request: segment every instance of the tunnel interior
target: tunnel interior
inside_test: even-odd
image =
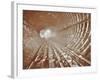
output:
[[[39,11],[27,10],[23,10],[23,49],[23,69],[32,69],[51,68],[60,68],[67,67],[80,67],[91,66],[91,14],[89,13],[70,12],[62,12],[44,11]]]

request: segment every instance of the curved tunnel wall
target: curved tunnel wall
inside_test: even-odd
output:
[[[63,12],[52,12],[40,11],[36,11],[24,10],[23,13],[23,69],[31,69],[40,68],[44,68],[69,67],[86,66],[90,66],[91,64],[91,32],[90,34],[91,28],[91,14],[89,13],[81,13]],[[44,33],[51,36],[46,39],[41,37],[40,34],[41,30],[51,30],[52,33],[49,33],[49,34],[45,32]],[[54,32],[54,34],[56,35],[52,36]]]

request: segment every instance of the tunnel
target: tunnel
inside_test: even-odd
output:
[[[23,36],[22,34],[23,40],[23,69],[34,69],[53,68],[59,68],[76,67],[82,67],[91,66],[91,15],[90,13],[74,12],[67,12],[43,11],[25,10],[23,10]]]

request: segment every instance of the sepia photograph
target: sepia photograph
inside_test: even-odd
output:
[[[50,11],[28,10],[24,10],[22,11],[23,21],[23,51],[23,68],[24,70],[31,69],[47,69],[56,68],[81,67],[91,66],[91,13],[79,12],[68,12]]]

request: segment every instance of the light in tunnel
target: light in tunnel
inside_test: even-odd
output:
[[[55,33],[53,30],[49,29],[42,29],[40,32],[40,37],[43,38],[47,39],[53,37],[54,37]]]

